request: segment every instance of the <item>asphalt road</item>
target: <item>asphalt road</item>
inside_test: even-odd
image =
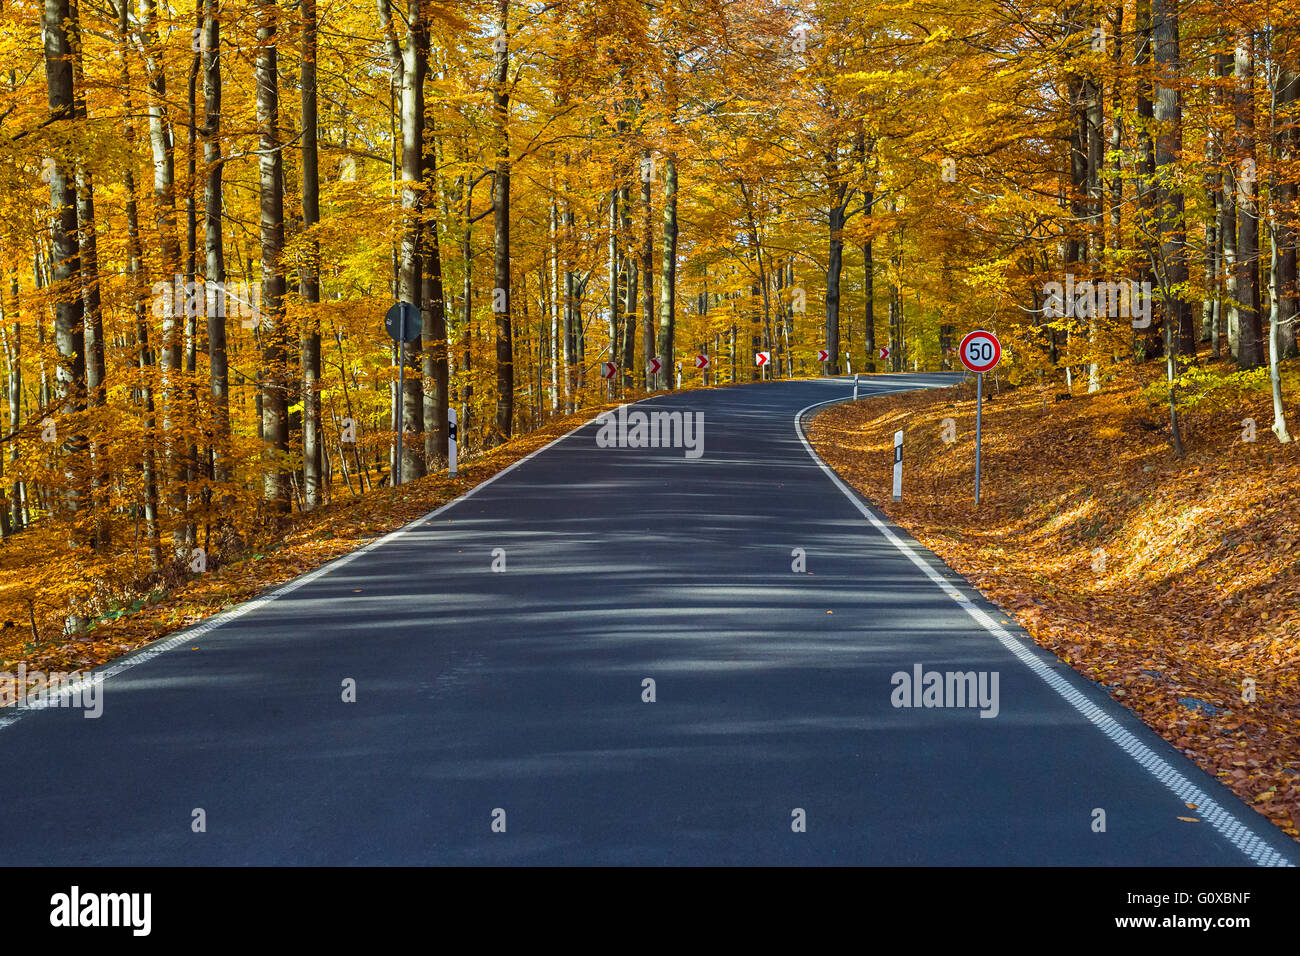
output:
[[[795,425],[798,410],[851,393],[844,379],[758,385],[656,398],[635,408],[704,414],[702,455],[679,448],[599,448],[591,423],[454,504],[257,602],[130,658],[104,681],[101,718],[71,708],[31,711],[0,730],[0,758],[9,771],[0,829],[0,862],[7,864],[877,864],[1252,865],[1295,861],[1296,845],[1088,682],[1046,653],[938,561],[842,491],[807,449]],[[901,707],[895,675],[916,668],[998,677],[996,716],[972,706]],[[944,384],[941,376],[873,376],[863,392]],[[356,702],[343,701],[345,680],[355,680]],[[654,680],[655,702],[643,701],[645,678]],[[803,548],[807,570],[791,570]]]

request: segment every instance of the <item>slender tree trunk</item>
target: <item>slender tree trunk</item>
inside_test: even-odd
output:
[[[1176,455],[1181,457],[1183,453],[1178,414],[1178,398],[1175,380],[1178,374],[1177,363],[1185,314],[1190,311],[1184,291],[1187,275],[1183,195],[1169,178],[1162,181],[1160,224],[1160,278],[1165,308],[1165,342],[1172,444]],[[1182,158],[1182,105],[1181,92],[1177,85],[1181,67],[1179,48],[1179,0],[1155,0],[1153,8],[1154,57],[1156,69],[1155,94],[1155,118],[1159,132],[1156,139],[1156,163],[1158,169],[1169,169]]]
[[[84,322],[83,332],[87,403],[90,408],[102,408],[105,403],[105,354],[96,230],[95,191],[93,175],[84,157],[80,157],[76,164],[76,192],[78,236],[82,270],[81,278]],[[96,428],[89,449],[91,506],[94,514],[92,546],[99,553],[106,552],[110,543],[111,526],[107,496],[110,480],[106,457],[108,453],[103,428]],[[75,118],[84,124],[89,121],[85,98],[81,42],[77,9],[75,3],[70,6],[69,38],[74,47],[73,72],[75,108]]]
[[[268,459],[264,476],[264,496],[271,511],[284,514],[290,510],[289,482],[284,460],[288,450],[288,339],[284,313],[285,276],[283,260],[284,240],[282,156],[280,147],[278,65],[276,42],[279,13],[274,0],[257,0],[258,24],[258,51],[256,60],[257,114],[261,151],[259,159],[262,292],[262,350],[261,411],[262,431]]]
[[[659,316],[658,354],[663,364],[660,375],[659,388],[675,389],[675,328],[676,268],[678,236],[677,204],[678,188],[678,173],[674,154],[670,153],[666,158],[664,196],[664,225],[662,251]]]
[[[13,323],[3,339],[6,362],[6,396],[8,408],[8,423],[10,433],[17,432],[21,425],[22,378],[21,359],[21,327],[17,270],[12,269],[10,283],[10,306],[7,314]],[[9,525],[12,533],[23,530],[24,525],[22,503],[23,495],[23,483],[16,478],[9,503]],[[19,460],[17,442],[10,442],[9,458],[12,465],[16,465]]]
[[[319,243],[309,237],[300,271],[300,293],[307,308],[300,343],[303,403],[303,499],[306,510],[314,509],[324,502],[322,479],[324,459],[321,413],[321,344],[318,306],[320,302]],[[301,94],[303,133],[301,182],[304,231],[310,233],[320,219],[319,206],[318,131],[317,110],[317,23],[316,0],[301,0],[301,15],[303,20],[302,43]]]
[[[1157,229],[1155,213],[1156,189],[1155,181],[1156,165],[1154,140],[1151,132],[1154,121],[1151,68],[1153,39],[1151,0],[1135,0],[1136,26],[1134,63],[1137,72],[1136,133],[1137,140],[1136,177],[1138,207],[1136,217],[1142,255],[1137,257],[1136,279],[1140,296],[1147,297],[1146,289],[1153,288],[1155,279],[1151,258],[1152,235]],[[1144,360],[1154,357],[1156,341],[1160,334],[1154,322],[1144,336],[1146,340],[1144,347],[1136,353]],[[1142,310],[1153,307],[1154,303],[1144,302]]]
[[[1087,264],[1090,278],[1095,282],[1101,279],[1104,242],[1103,227],[1104,215],[1102,166],[1104,159],[1103,134],[1103,92],[1101,84],[1090,75],[1084,82],[1084,95],[1086,146],[1087,231]],[[1101,389],[1101,366],[1098,353],[1101,348],[1100,335],[1102,321],[1094,309],[1089,317],[1089,341],[1088,390],[1091,394]]]
[[[125,207],[127,226],[127,261],[135,319],[136,360],[141,373],[142,384],[137,397],[145,412],[144,441],[141,448],[141,475],[144,492],[143,510],[145,522],[145,534],[152,571],[161,566],[160,513],[156,460],[157,426],[152,372],[154,361],[149,342],[148,304],[149,284],[145,271],[139,223],[137,187],[133,162],[128,158],[124,169]],[[124,140],[133,150],[135,145],[134,108],[128,91],[132,88],[129,70],[128,48],[130,31],[127,2],[120,0],[117,11],[118,49],[121,61],[120,84],[123,91]]]
[[[494,267],[495,288],[501,297],[504,308],[496,313],[496,364],[497,368],[496,441],[508,441],[513,435],[514,402],[514,376],[513,343],[510,297],[510,149],[508,133],[509,91],[507,85],[509,70],[508,30],[509,0],[499,0],[499,47],[496,56],[494,83],[494,115],[497,144],[496,174],[494,178],[494,236],[495,244]]]
[[[872,240],[868,239],[863,245],[864,317],[864,345],[865,351],[864,372],[875,372],[877,349],[875,327],[874,296],[874,261]],[[874,194],[868,191],[864,197],[864,216],[871,217],[874,200]]]
[[[422,220],[424,209],[424,84],[427,67],[427,27],[422,0],[410,0],[408,11],[408,35],[404,53],[404,66],[400,75],[402,156],[401,163],[403,226],[400,260],[399,299],[421,308],[423,295]],[[423,348],[422,338],[407,344],[404,349],[407,366],[402,397],[403,457],[401,468],[403,481],[421,477],[427,472],[424,450]]]
[[[1254,105],[1255,39],[1253,32],[1245,31],[1238,35],[1235,53],[1235,124],[1237,143],[1237,163],[1236,174],[1238,213],[1237,266],[1237,294],[1241,303],[1238,362],[1242,367],[1256,367],[1264,363],[1261,308],[1259,226]]]
[[[423,396],[424,406],[425,455],[430,467],[440,467],[446,462],[448,446],[449,376],[449,349],[446,307],[437,219],[431,215],[425,222],[425,256],[427,267],[423,272],[422,308],[423,330],[423,372],[426,383]],[[430,151],[425,170],[427,195],[431,197],[437,186],[436,153]],[[427,202],[426,207],[432,207],[432,202]]]
[[[212,438],[212,477],[217,484],[226,485],[231,481],[230,454],[229,379],[226,328],[228,298],[224,289],[226,279],[222,225],[222,181],[224,162],[221,153],[221,119],[220,0],[206,0],[203,33],[203,58],[205,121],[203,132],[206,176],[204,199],[205,283],[209,285],[206,313],[208,342],[209,384],[213,407]]]
[[[826,348],[830,357],[826,370],[829,375],[840,375],[840,284],[842,269],[843,240],[842,231],[845,223],[844,186],[836,185],[834,192],[834,202],[829,211],[829,252],[826,288],[825,312],[826,316],[825,333]]]
[[[1238,358],[1240,339],[1239,276],[1237,247],[1238,227],[1237,206],[1238,176],[1240,169],[1237,153],[1238,143],[1234,133],[1225,150],[1225,159],[1220,168],[1222,186],[1220,191],[1222,204],[1217,231],[1221,238],[1225,287],[1226,333],[1229,356]],[[1234,55],[1229,51],[1217,59],[1217,75],[1221,78],[1233,77]],[[1236,110],[1236,93],[1232,92],[1226,95],[1233,104],[1233,114]]]
[[[173,484],[168,496],[176,520],[173,548],[179,554],[188,550],[184,540],[185,491],[183,455],[178,446],[181,436],[180,385],[182,338],[178,303],[172,291],[181,267],[181,252],[176,230],[174,152],[174,135],[170,119],[165,67],[157,34],[156,0],[141,0],[140,6],[148,75],[148,116],[154,172],[155,224],[160,237],[160,276],[169,291],[164,300],[162,333],[158,354],[162,400],[163,453],[166,464],[166,477]]]
[[[610,194],[608,269],[610,313],[609,318],[609,339],[608,360],[617,363],[619,359],[620,302],[619,285],[619,219],[618,214],[620,189],[615,185]],[[617,375],[608,380],[608,397],[613,398],[617,384]]]
[[[83,324],[84,312],[76,194],[76,160],[55,149],[49,167],[52,257],[51,284],[54,296],[54,337],[57,354],[56,391],[62,420],[57,424],[64,457],[64,486],[61,490],[61,503],[69,520],[74,520],[81,506],[85,440],[74,422],[85,406],[87,388]],[[75,116],[72,50],[68,28],[73,16],[67,0],[45,0],[43,25],[45,66],[50,118],[55,128],[67,130]]]
[[[1280,362],[1282,355],[1281,333],[1279,320],[1282,277],[1282,264],[1276,228],[1270,230],[1270,295],[1269,372],[1274,419],[1271,429],[1281,443],[1288,443],[1292,440],[1288,430],[1283,401],[1280,373]]]
[[[1277,191],[1278,202],[1277,240],[1280,247],[1280,296],[1278,312],[1279,349],[1283,357],[1294,357],[1297,351],[1297,321],[1300,317],[1300,277],[1297,273],[1297,244],[1300,240],[1300,231],[1297,227],[1300,215],[1297,209],[1298,190],[1295,174],[1281,176]],[[1279,64],[1277,104],[1281,127],[1278,133],[1279,164],[1284,168],[1292,167],[1297,158],[1297,144],[1300,140],[1300,117],[1296,114],[1300,105],[1300,72],[1293,61],[1284,61]],[[1278,41],[1288,34],[1278,33]]]

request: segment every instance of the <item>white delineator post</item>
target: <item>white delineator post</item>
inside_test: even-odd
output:
[[[457,426],[458,416],[456,408],[448,408],[448,415],[449,426],[448,431],[448,448],[449,478],[457,475]]]
[[[894,441],[893,499],[901,502],[902,492],[902,486],[903,430],[895,432]]]
[[[859,394],[859,378],[858,374],[854,374],[854,390],[853,397],[855,401],[858,400]]]

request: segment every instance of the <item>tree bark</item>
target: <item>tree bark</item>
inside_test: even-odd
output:
[[[206,298],[209,374],[209,385],[213,406],[212,434],[210,455],[213,480],[221,486],[231,481],[230,455],[229,377],[226,326],[228,299],[224,289],[226,278],[223,244],[222,209],[223,204],[222,183],[224,160],[221,154],[221,117],[220,0],[206,0],[202,42],[205,120],[203,129],[205,176],[204,207],[205,285],[210,285]]]
[[[1259,223],[1257,200],[1256,142],[1254,108],[1255,40],[1253,32],[1245,31],[1238,35],[1234,58],[1237,203],[1238,207],[1237,270],[1237,297],[1240,301],[1238,363],[1245,368],[1256,367],[1264,363],[1261,309]]]
[[[652,174],[653,167],[643,167],[641,198],[643,218],[643,229],[641,255],[641,273],[643,277],[642,343],[643,353],[642,380],[646,391],[653,391],[657,385],[656,378],[651,376],[648,370],[650,359],[654,357],[658,330],[655,325],[656,312],[653,294],[653,280]],[[653,163],[653,152],[647,148],[643,150],[643,162]]]
[[[321,374],[321,344],[318,306],[320,302],[319,244],[313,237],[306,242],[306,252],[299,270],[301,295],[307,307],[300,342],[303,408],[303,499],[305,510],[316,508],[324,502],[322,479],[324,456],[321,416],[320,380]],[[315,0],[302,0],[301,13],[303,19],[301,80],[302,132],[302,169],[301,182],[304,231],[309,233],[319,221],[319,186],[317,96],[317,13]]]
[[[49,171],[52,259],[51,277],[54,296],[54,336],[57,353],[56,394],[62,419],[58,426],[64,453],[64,485],[59,496],[67,518],[74,519],[80,509],[84,439],[74,422],[86,405],[86,370],[83,325],[84,315],[74,158],[52,150]],[[67,27],[73,17],[67,0],[45,0],[43,25],[45,68],[51,124],[66,128],[75,117],[72,48]]]
[[[677,206],[678,174],[674,154],[666,156],[664,195],[664,224],[662,252],[659,316],[658,354],[663,364],[660,374],[659,388],[675,389],[675,325],[676,267],[678,236]]]
[[[508,28],[509,0],[499,0],[499,46],[496,55],[493,102],[497,144],[497,158],[493,192],[494,214],[494,274],[496,294],[502,297],[504,309],[496,313],[496,350],[497,390],[495,428],[497,441],[504,442],[512,438],[514,411],[514,379],[513,340],[510,299],[510,153],[508,130],[509,92],[507,86],[509,67]]]
[[[1169,386],[1169,403],[1171,426],[1171,441],[1176,455],[1183,455],[1175,380],[1178,374],[1177,361],[1185,315],[1191,311],[1183,291],[1187,277],[1185,238],[1184,200],[1180,190],[1172,184],[1172,167],[1182,156],[1182,98],[1178,85],[1181,67],[1179,47],[1179,0],[1154,0],[1153,12],[1155,76],[1156,166],[1169,174],[1160,181],[1160,278],[1165,308],[1166,369]]]
[[[262,334],[261,401],[262,436],[267,455],[263,486],[264,497],[272,512],[284,514],[290,510],[290,490],[284,459],[288,451],[288,340],[284,314],[285,273],[282,259],[284,246],[282,153],[280,148],[278,66],[276,42],[279,12],[274,0],[257,0],[258,18],[256,72],[256,104],[260,143],[259,170],[262,291],[260,330]]]

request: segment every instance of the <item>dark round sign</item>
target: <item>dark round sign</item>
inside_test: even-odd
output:
[[[420,310],[409,302],[398,302],[389,309],[385,317],[385,327],[392,339],[396,342],[412,342],[422,334],[422,318]]]

